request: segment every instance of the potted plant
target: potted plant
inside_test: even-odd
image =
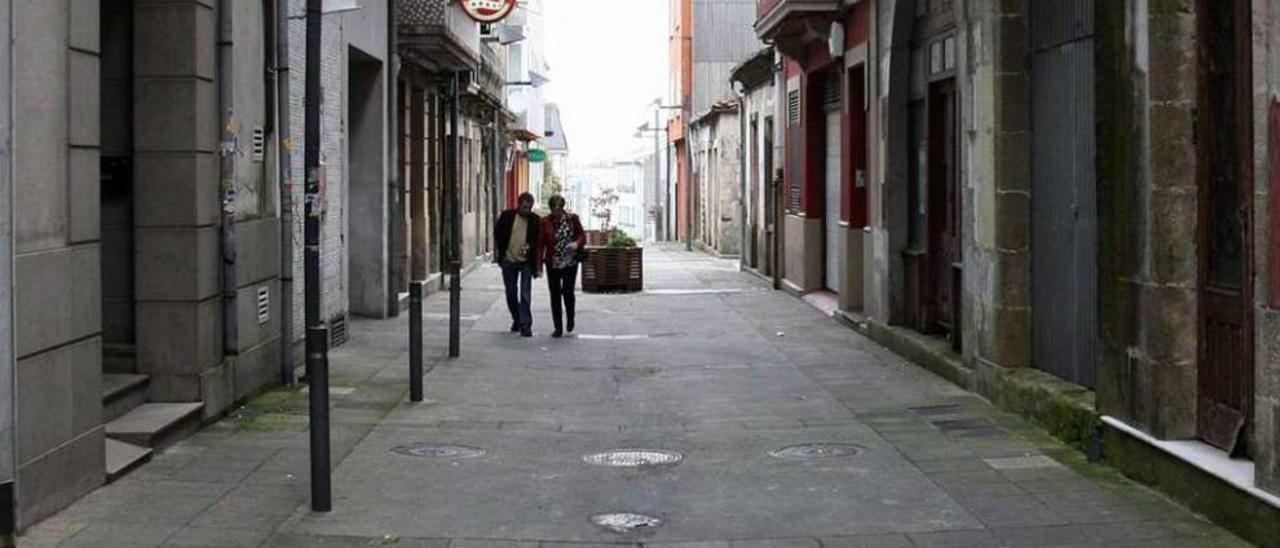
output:
[[[597,293],[609,291],[622,292],[635,292],[643,290],[643,248],[637,247],[634,239],[623,231],[614,227],[606,232],[606,246],[588,246],[586,259],[583,265],[583,292]]]

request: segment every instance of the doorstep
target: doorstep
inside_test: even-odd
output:
[[[1159,440],[1113,417],[1103,416],[1104,462],[1138,482],[1151,486],[1180,502],[1248,541],[1261,546],[1280,547],[1280,498],[1255,486],[1253,462],[1230,459],[1225,452],[1193,440]]]

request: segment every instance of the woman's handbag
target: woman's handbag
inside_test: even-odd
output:
[[[574,261],[577,263],[583,263],[587,260],[588,256],[588,252],[584,247],[580,247],[575,249],[574,254]]]

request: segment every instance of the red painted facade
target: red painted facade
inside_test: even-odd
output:
[[[788,182],[796,179],[802,189],[799,212],[809,218],[822,218],[825,213],[824,194],[825,114],[823,104],[825,78],[835,75],[841,79],[841,137],[842,161],[841,170],[842,188],[841,219],[853,227],[866,227],[869,222],[867,186],[857,187],[857,172],[869,170],[867,94],[865,65],[846,68],[844,59],[832,59],[827,41],[813,40],[804,44],[802,57],[788,59],[785,69],[788,80],[799,78],[801,98],[801,130],[796,137],[787,138],[785,149],[788,158],[795,154],[804,156],[799,173],[793,173],[793,162],[784,162],[784,171]],[[846,30],[845,50],[866,44],[869,36],[870,1],[856,4],[843,21]],[[832,66],[840,66],[838,72],[831,72]],[[821,15],[811,16],[831,18]]]

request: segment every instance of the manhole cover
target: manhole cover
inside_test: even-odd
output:
[[[632,513],[608,513],[606,514],[598,514],[591,517],[592,523],[616,533],[623,534],[655,529],[662,524],[662,520],[655,517]]]
[[[770,452],[771,456],[788,459],[814,459],[850,456],[857,454],[862,450],[861,446],[839,443],[813,443],[789,446]]]
[[[675,452],[658,450],[623,449],[588,455],[582,459],[589,464],[603,466],[631,468],[636,468],[674,465],[680,463],[684,457],[680,454]]]
[[[468,446],[432,443],[418,443],[394,447],[392,451],[401,455],[425,458],[444,458],[463,459],[480,457],[485,454],[484,450]]]

